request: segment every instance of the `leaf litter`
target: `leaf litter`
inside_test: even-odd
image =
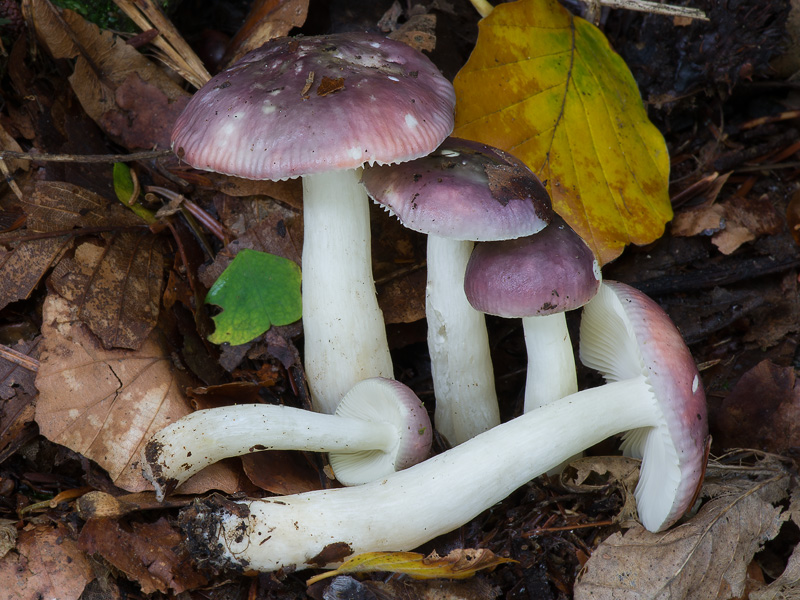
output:
[[[425,553],[488,549],[504,564],[463,582],[416,582],[377,575],[343,576],[305,588],[305,578],[286,573],[247,579],[198,571],[187,561],[172,517],[192,496],[155,504],[135,466],[141,442],[160,425],[191,410],[187,389],[204,391],[211,382],[247,382],[247,391],[230,392],[230,399],[308,405],[295,339],[300,331],[281,328],[239,348],[218,348],[206,341],[211,328],[201,301],[216,277],[241,247],[270,251],[299,262],[301,200],[297,182],[250,182],[188,170],[170,158],[130,163],[140,180],[179,191],[218,220],[232,236],[227,246],[202,244],[203,228],[185,224],[183,212],[174,212],[153,232],[114,199],[109,168],[34,160],[6,161],[20,193],[3,197],[0,237],[0,299],[11,326],[0,325],[0,341],[27,356],[39,369],[32,398],[33,372],[10,366],[0,394],[0,511],[14,524],[17,540],[0,562],[0,582],[19,596],[91,597],[102,587],[108,597],[147,593],[155,598],[194,593],[273,598],[295,597],[506,598],[653,597],[679,593],[712,598],[748,593],[751,598],[791,598],[800,576],[800,559],[790,525],[797,527],[797,488],[786,460],[762,455],[727,455],[711,466],[700,511],[674,530],[657,536],[629,527],[637,463],[593,458],[573,466],[579,483],[533,482],[459,531],[435,541]],[[127,150],[167,146],[168,127],[190,94],[144,53],[66,10],[59,15],[49,3],[24,1],[43,51],[38,63],[27,60],[28,41],[21,38],[8,48],[10,91],[0,119],[2,148],[86,154],[109,153],[109,140]],[[765,331],[717,328],[729,336],[694,348],[708,365],[712,404],[730,396],[722,411],[739,411],[760,426],[747,442],[786,454],[793,452],[788,433],[766,433],[770,423],[747,399],[767,388],[778,401],[772,422],[793,421],[794,387],[790,380],[794,325],[783,322]],[[425,369],[418,358],[425,263],[416,237],[377,220],[375,264],[391,310],[399,373],[425,396]],[[719,183],[727,228],[710,243],[731,258],[759,247],[775,248],[785,219],[752,175],[744,178],[735,171]],[[443,64],[466,63],[468,51],[445,57],[474,33],[475,16],[459,6],[437,1],[433,10],[412,2],[410,10],[395,5],[380,20],[384,28],[432,52]],[[276,493],[330,486],[322,464],[302,456],[269,461],[284,468],[269,473],[258,463],[244,465],[253,482]],[[714,351],[759,340],[781,366],[753,371],[731,393],[716,384],[727,376]],[[303,0],[253,3],[253,14],[241,18],[265,36],[302,21],[309,7]],[[708,231],[691,222],[693,206],[685,206],[686,242],[663,253],[657,243],[644,249],[653,262],[696,256],[696,264],[712,263],[708,250],[687,252],[688,245],[708,241]],[[518,328],[493,323],[504,386],[514,390]],[[212,489],[260,493],[235,465],[224,465],[187,493]],[[744,154],[735,146],[721,156],[711,141],[696,153],[703,168],[722,158],[734,169]],[[64,501],[27,513],[19,507],[39,504],[33,495],[67,490]],[[702,170],[676,185],[692,202],[693,184],[709,178]],[[48,72],[40,75],[48,53],[72,61]],[[730,87],[749,71],[725,67]],[[790,271],[775,294],[796,291]],[[725,55],[725,61],[748,60],[747,47]],[[718,305],[740,297],[717,290]],[[291,15],[300,21],[269,22],[275,14]],[[96,490],[72,500],[88,482]],[[753,64],[764,65],[765,42]],[[144,312],[138,316],[127,310],[128,301]],[[161,266],[140,257],[158,255]],[[741,350],[731,364],[744,364]],[[145,199],[155,211],[160,199]],[[649,227],[658,235],[658,217]]]

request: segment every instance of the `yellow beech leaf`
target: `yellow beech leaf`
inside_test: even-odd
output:
[[[310,578],[306,583],[309,585],[323,579],[345,574],[375,572],[379,571],[405,574],[415,579],[431,579],[435,578],[462,579],[472,577],[478,570],[493,568],[502,563],[517,562],[512,559],[498,557],[489,549],[459,549],[451,552],[442,558],[435,552],[427,556],[412,552],[372,552],[355,555],[343,563],[336,569]]]
[[[522,0],[499,5],[480,23],[476,47],[454,81],[457,98],[455,135],[493,145],[520,157],[546,184],[555,209],[590,244],[603,265],[619,255],[627,243],[647,244],[661,236],[672,212],[668,194],[669,157],[663,136],[648,119],[636,83],[622,58],[611,49],[607,40],[595,26],[572,15],[554,0]]]

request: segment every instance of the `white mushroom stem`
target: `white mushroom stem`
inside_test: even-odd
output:
[[[144,477],[153,484],[158,501],[202,469],[225,458],[270,450],[297,450],[321,452],[335,452],[390,451],[398,439],[396,427],[385,423],[325,414],[279,405],[252,404],[200,410],[188,415],[159,431],[145,446],[142,459]]]
[[[610,436],[626,430],[658,426],[663,417],[644,375],[574,394],[498,426],[428,460],[380,480],[361,486],[313,492],[203,508],[191,517],[186,528],[193,540],[211,553],[210,559],[249,570],[270,571],[281,568],[330,566],[352,552],[408,550],[460,526],[509,495],[513,490],[574,454]],[[644,527],[656,531],[662,526],[668,500],[643,496],[638,501]],[[323,561],[320,553],[328,547],[348,550]]]
[[[464,292],[464,276],[474,242],[448,239],[429,234],[427,246],[427,271],[426,314],[428,325],[428,342],[436,404],[434,420],[436,428],[453,445],[457,445],[499,424],[500,420],[487,332],[484,315],[470,305]]]
[[[524,412],[529,412],[578,391],[574,353],[564,312],[544,316],[526,317],[522,319],[528,360],[524,405]]]
[[[334,172],[303,177],[304,205],[304,241],[302,257],[303,280],[302,286],[305,368],[315,409],[320,412],[333,414],[341,398],[359,381],[372,377],[394,378],[382,313],[378,307],[372,272],[368,197],[360,182],[360,169]]]

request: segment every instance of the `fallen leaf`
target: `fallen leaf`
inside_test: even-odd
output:
[[[760,589],[750,592],[749,600],[786,600],[800,597],[800,545],[796,545],[791,554],[782,573],[774,581]],[[794,526],[800,526],[800,490],[795,487],[792,491],[790,505],[787,512]]]
[[[28,298],[45,274],[63,253],[72,243],[72,239],[69,235],[49,238],[32,240],[20,242],[10,251],[0,249],[0,308],[6,307],[9,303]]]
[[[295,27],[301,27],[305,22],[308,10],[308,0],[257,0],[251,4],[250,11],[244,23],[229,44],[221,63],[225,65],[230,65],[248,52],[259,47],[271,39],[288,35],[291,29]]]
[[[777,534],[786,516],[780,507],[772,505],[786,497],[789,481],[786,472],[780,469],[770,472],[762,481],[754,481],[752,474],[743,469],[738,481],[724,480],[732,476],[730,470],[720,469],[722,477],[717,474],[717,482],[710,466],[708,478],[712,483],[706,487],[715,489],[714,496],[688,522],[661,533],[650,533],[639,525],[623,534],[615,533],[597,547],[580,573],[574,589],[575,600],[681,598],[726,599],[740,596],[744,588],[748,566],[757,551]]]
[[[32,194],[23,198],[21,203],[28,217],[26,223],[27,229],[34,232],[59,232],[78,227],[128,227],[143,226],[144,222],[117,202],[111,202],[98,194],[79,186],[64,182],[50,181],[42,181],[36,183]]]
[[[236,256],[208,292],[205,303],[218,305],[223,311],[213,317],[216,327],[209,340],[215,344],[228,343],[235,346],[251,341],[266,331],[273,325],[287,325],[301,319],[300,269],[295,262],[272,254],[243,249]]]
[[[560,473],[560,481],[565,488],[579,493],[596,492],[612,486],[618,488],[622,496],[623,505],[617,512],[614,521],[625,527],[629,527],[636,522],[638,515],[635,494],[635,489],[638,482],[641,464],[640,460],[622,456],[594,456],[574,459],[570,461],[566,468]]]
[[[721,403],[710,405],[710,417],[714,424],[712,428],[715,442],[724,448],[749,447],[779,454],[789,453],[800,446],[800,390],[793,367],[781,367],[765,359],[750,370],[743,374],[730,392]]]
[[[668,192],[669,156],[663,136],[648,119],[636,84],[624,61],[612,50],[603,34],[587,21],[573,16],[555,0],[522,0],[496,6],[479,24],[478,41],[469,59],[454,80],[457,98],[455,135],[487,143],[510,152],[522,160],[546,183],[555,210],[588,242],[603,265],[618,256],[626,244],[647,244],[661,236],[672,213]]]
[[[122,233],[110,236],[103,245],[87,242],[77,248],[73,257],[66,257],[57,264],[49,280],[54,290],[78,307],[78,315],[101,340],[105,348],[120,348],[137,349],[155,326],[158,320],[164,276],[164,260],[159,239],[148,232],[140,233]]]
[[[59,600],[77,600],[81,595],[85,587],[95,576],[89,560],[70,537],[65,526],[45,524],[20,531],[15,552],[10,552],[0,559],[0,589],[7,599],[28,600],[57,598]]]
[[[98,554],[112,565],[141,586],[143,593],[150,594],[158,591],[164,593],[170,590],[177,594],[206,585],[208,580],[191,564],[181,547],[182,535],[171,527],[163,517],[154,523],[134,522],[124,528],[119,521],[108,518],[94,518],[87,521],[80,533],[78,541],[81,549],[90,554]]]
[[[499,557],[487,549],[458,549],[450,552],[445,557],[441,557],[435,552],[427,556],[412,552],[372,552],[359,554],[350,558],[337,568],[313,577],[306,581],[308,585],[325,578],[343,574],[377,572],[401,573],[416,579],[432,579],[436,578],[461,579],[472,577],[480,570],[493,568],[504,563],[517,562],[511,559]]]
[[[43,435],[55,443],[62,444],[96,462],[107,471],[116,485],[128,491],[140,491],[153,489],[142,476],[138,464],[140,450],[155,432],[192,411],[182,391],[185,387],[182,373],[175,368],[156,331],[152,332],[138,350],[106,350],[77,317],[77,309],[61,297],[50,295],[44,302],[42,332],[44,338],[36,384],[39,391],[36,408],[36,420]],[[212,488],[232,493],[240,489],[238,477],[230,468],[219,463],[206,469],[187,482],[182,489],[185,493],[199,493]]]
[[[721,203],[706,204],[681,211],[675,215],[671,228],[672,235],[677,236],[710,235],[713,243],[724,254],[729,255],[742,245],[764,235],[775,235],[783,229],[784,219],[767,196],[763,195],[757,199],[735,196]]]
[[[435,50],[436,44],[436,38],[435,34],[436,24],[436,14],[414,14],[405,22],[397,28],[392,31],[387,37],[400,41],[419,51],[424,51],[431,52]]]
[[[34,384],[35,372],[24,368],[10,361],[0,357],[0,425],[0,464],[4,461],[37,435],[34,418],[36,390]],[[38,345],[40,338],[30,342],[20,341],[11,348],[21,353],[32,356],[38,355]]]
[[[101,127],[111,125],[107,132],[129,148],[169,147],[169,130],[190,96],[159,67],[110,31],[100,29],[73,11],[63,9],[57,17],[50,2],[34,2],[29,3],[37,37],[54,58],[74,59],[74,70],[69,79],[72,87],[86,113]]]

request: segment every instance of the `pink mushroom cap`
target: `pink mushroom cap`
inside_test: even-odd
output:
[[[427,57],[403,43],[374,34],[344,33],[321,36],[274,39],[248,54],[204,85],[192,98],[171,131],[174,152],[193,167],[253,179],[280,180],[304,175],[357,168],[365,164],[407,161],[431,152],[452,131],[455,96],[452,86]]]
[[[533,234],[545,227],[552,217],[550,200],[545,188],[532,171],[517,158],[501,150],[482,143],[451,137],[429,155],[403,164],[366,168],[361,178],[371,198],[392,211],[407,228],[423,233],[451,239],[477,241],[510,239]]]

